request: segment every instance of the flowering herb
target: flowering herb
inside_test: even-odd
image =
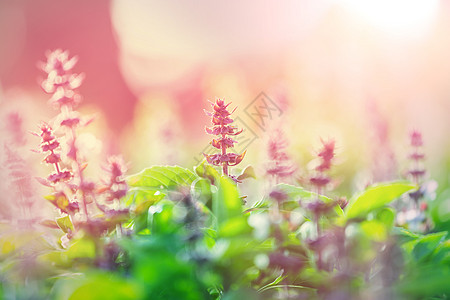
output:
[[[44,63],[40,63],[40,66],[43,71],[47,73],[47,78],[43,81],[41,86],[45,92],[52,95],[50,102],[60,109],[65,106],[68,107],[74,107],[80,102],[80,96],[73,90],[80,86],[84,78],[84,74],[76,74],[71,71],[78,61],[77,57],[69,58],[68,52],[57,48],[57,50],[47,53],[47,61]]]
[[[326,185],[330,182],[330,178],[325,172],[331,168],[331,162],[334,156],[335,142],[334,140],[330,140],[326,142],[322,141],[322,148],[317,155],[320,160],[320,164],[315,167],[316,174],[310,177],[310,183],[317,188],[318,195]]]
[[[49,175],[47,179],[51,184],[55,184],[61,181],[69,181],[72,177],[72,171],[65,169],[61,169],[60,165],[61,159],[60,151],[61,151],[60,143],[54,135],[52,129],[48,123],[42,123],[40,127],[40,134],[34,134],[40,136],[41,139],[40,150],[42,153],[46,153],[46,156],[43,161],[47,164],[51,165],[55,168],[55,172]]]
[[[410,144],[413,150],[409,157],[412,162],[412,167],[408,172],[411,176],[415,184],[419,184],[422,178],[425,174],[425,170],[421,164],[425,157],[425,156],[422,150],[423,144],[422,135],[419,131],[415,130],[410,134]]]
[[[108,180],[103,181],[105,185],[101,191],[105,191],[107,194],[106,200],[110,202],[117,200],[117,201],[126,195],[128,189],[128,185],[125,181],[124,176],[127,170],[127,168],[122,157],[118,156],[109,157],[107,164],[104,168],[106,172]]]
[[[274,130],[273,134],[268,143],[268,154],[270,162],[267,166],[266,170],[266,174],[270,176],[275,179],[275,183],[278,183],[280,179],[284,179],[290,177],[296,171],[295,167],[291,161],[286,151],[287,146],[287,142],[281,130]]]
[[[54,194],[45,197],[64,213],[73,218],[79,211],[79,206],[76,198],[80,201],[85,222],[77,222],[78,228],[83,228],[90,236],[97,237],[102,234],[108,229],[113,229],[128,215],[129,209],[119,209],[119,200],[126,195],[127,187],[124,178],[126,168],[122,158],[116,157],[111,157],[106,168],[108,180],[103,181],[103,188],[98,188],[96,182],[85,178],[83,172],[87,165],[77,142],[77,129],[90,123],[93,119],[86,119],[75,109],[81,98],[74,90],[81,85],[84,75],[75,74],[72,70],[77,61],[76,57],[69,58],[68,51],[56,50],[47,54],[47,62],[41,64],[41,68],[47,73],[47,78],[42,82],[42,87],[46,93],[53,94],[49,102],[61,111],[53,120],[53,125],[64,132],[68,148],[67,152],[61,152],[60,143],[53,133],[52,127],[46,123],[41,124],[41,131],[38,135],[41,139],[41,152],[48,153],[43,162],[54,166],[55,172],[39,182],[54,188]],[[103,215],[103,218],[91,218],[94,207],[89,207],[92,202]],[[101,196],[107,204],[114,202],[115,209],[111,209],[98,201]],[[69,162],[70,169],[61,169],[61,160]]]
[[[85,181],[83,174],[85,165],[78,153],[76,128],[82,123],[80,115],[74,109],[79,103],[81,98],[74,90],[81,85],[84,75],[74,74],[72,70],[77,61],[76,57],[69,58],[68,52],[58,49],[47,54],[47,61],[41,64],[41,69],[47,73],[47,77],[43,82],[41,86],[45,92],[52,95],[50,103],[60,110],[60,114],[55,118],[54,125],[65,129],[68,148],[66,155],[72,162],[73,176],[76,180],[76,184],[72,185],[79,192],[84,214],[87,220],[89,220],[89,216],[87,204],[88,202],[88,197],[95,187],[94,183]],[[50,158],[59,162],[60,158],[51,154]],[[56,175],[51,179],[58,180],[60,176]]]
[[[320,217],[326,214],[332,210],[336,203],[325,203],[320,199],[320,195],[323,190],[326,186],[331,180],[329,176],[326,173],[326,171],[330,170],[331,166],[332,159],[334,158],[335,140],[330,140],[326,142],[322,140],[322,147],[317,155],[320,163],[315,167],[315,174],[311,176],[309,180],[312,185],[316,188],[317,192],[317,197],[316,201],[309,204],[305,207],[313,213],[317,231],[317,235],[320,236]],[[320,252],[319,254],[319,261],[320,259]]]
[[[234,112],[236,108],[233,111],[229,112],[227,108],[232,103],[225,104],[223,100],[217,98],[214,103],[210,102],[213,108],[213,112],[209,112],[205,110],[205,112],[211,119],[213,126],[204,128],[208,134],[218,136],[212,140],[210,144],[221,151],[220,153],[210,155],[203,153],[208,163],[217,166],[222,166],[222,171],[223,175],[230,176],[233,180],[238,181],[235,177],[229,175],[228,168],[230,166],[236,166],[242,161],[245,155],[246,151],[241,154],[227,153],[227,149],[233,147],[237,141],[228,136],[236,136],[242,133],[243,130],[238,130],[235,126],[229,125],[235,121],[229,116]]]
[[[426,208],[426,203],[424,202],[420,203],[420,201],[424,195],[424,186],[422,186],[422,180],[426,173],[423,163],[425,156],[422,149],[423,147],[423,142],[422,135],[419,131],[415,130],[410,133],[410,145],[413,150],[409,155],[409,159],[411,160],[411,167],[408,173],[412,178],[412,181],[417,185],[419,185],[419,187],[416,191],[409,193],[409,197],[413,200],[413,205],[414,209],[422,208],[424,211]]]

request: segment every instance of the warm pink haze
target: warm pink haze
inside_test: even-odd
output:
[[[218,300],[310,299],[315,300],[363,300],[450,299],[450,0],[251,0],[245,1],[65,0],[0,0],[0,299],[23,300],[133,300],[137,299]]]
[[[205,0],[192,2],[158,1],[4,1],[0,1],[0,65],[1,107],[3,113],[20,106],[23,114],[30,114],[27,125],[41,120],[34,112],[53,113],[45,106],[47,99],[39,86],[43,76],[36,63],[43,60],[47,50],[64,49],[79,59],[75,72],[84,73],[85,79],[79,90],[83,100],[80,110],[97,113],[96,131],[105,136],[102,150],[109,153],[124,152],[137,165],[168,160],[189,162],[200,153],[208,141],[203,132],[208,120],[200,111],[218,96],[244,109],[261,91],[277,103],[286,102],[284,117],[295,161],[307,161],[305,154],[316,148],[306,146],[317,141],[316,136],[333,137],[337,140],[337,150],[346,153],[342,167],[354,173],[350,160],[360,164],[368,164],[361,152],[388,162],[391,156],[406,147],[407,133],[416,128],[423,132],[431,164],[436,166],[442,157],[448,160],[450,95],[448,84],[450,80],[450,5],[444,1],[362,1],[350,0],[262,2],[257,1],[213,3]],[[254,124],[248,124],[259,137],[264,135],[263,130]],[[171,145],[165,153],[158,151],[160,143]],[[249,147],[257,149],[263,141],[259,138]],[[374,144],[379,145],[379,150],[368,149]]]

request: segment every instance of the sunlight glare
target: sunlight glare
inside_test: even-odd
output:
[[[439,0],[336,0],[339,4],[360,16],[366,21],[376,27],[384,31],[395,35],[409,37],[422,35],[427,30],[434,20],[438,11],[439,5]]]

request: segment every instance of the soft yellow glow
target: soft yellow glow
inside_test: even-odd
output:
[[[422,34],[427,30],[434,20],[439,7],[439,0],[337,0],[338,3],[361,16],[365,20],[374,26],[382,30],[398,36],[417,36]]]

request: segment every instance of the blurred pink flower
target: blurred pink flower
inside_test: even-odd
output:
[[[126,195],[128,190],[128,186],[124,178],[125,174],[128,169],[122,157],[120,156],[112,156],[108,158],[107,166],[103,167],[107,174],[108,180],[103,181],[105,186],[100,189],[100,192],[106,193],[106,200],[109,201],[119,200]]]
[[[295,165],[291,162],[286,150],[287,146],[287,142],[282,131],[280,130],[274,130],[270,139],[268,143],[268,150],[269,162],[266,168],[266,174],[275,177],[277,182],[281,178],[286,178],[291,176],[296,170]]]
[[[321,140],[322,144],[322,148],[317,155],[320,159],[320,164],[314,169],[318,172],[315,175],[311,176],[309,181],[313,185],[318,188],[318,193],[320,193],[321,189],[327,185],[331,180],[327,174],[323,173],[331,168],[331,162],[334,157],[335,141],[333,140],[326,141]]]
[[[72,73],[72,69],[75,65],[77,61],[76,57],[69,58],[68,51],[63,51],[60,49],[57,50],[47,53],[47,60],[45,63],[41,62],[40,66],[43,71],[47,73],[47,78],[42,82],[41,86],[46,93],[53,94],[50,100],[51,103],[55,104],[60,108],[65,105],[72,107],[76,106],[80,100],[80,96],[73,91],[80,86],[84,78],[84,74],[78,74]]]

